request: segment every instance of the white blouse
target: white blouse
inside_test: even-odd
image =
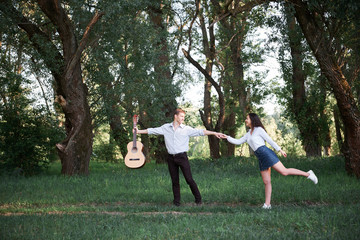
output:
[[[231,143],[237,145],[243,144],[243,143],[247,142],[253,151],[255,151],[260,147],[265,145],[265,141],[269,143],[276,151],[280,151],[281,149],[270,137],[262,127],[255,127],[253,132],[251,135],[251,129],[241,138],[240,139],[236,139],[229,136],[228,136],[227,140]]]

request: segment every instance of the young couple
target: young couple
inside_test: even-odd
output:
[[[180,195],[179,172],[179,166],[185,179],[191,190],[195,198],[195,204],[202,205],[202,199],[197,185],[192,176],[189,161],[187,155],[189,148],[189,138],[197,136],[214,135],[219,138],[226,139],[231,143],[238,145],[247,142],[254,152],[259,161],[260,172],[265,186],[265,202],[263,206],[264,209],[271,209],[271,203],[270,205],[272,189],[271,182],[271,168],[274,168],[276,171],[285,176],[290,175],[298,175],[306,177],[317,184],[318,180],[312,170],[305,172],[292,168],[285,168],[274,152],[265,146],[265,141],[269,143],[275,150],[280,152],[286,158],[286,153],[272,140],[266,132],[264,127],[258,115],[251,113],[248,114],[244,124],[251,129],[240,139],[235,139],[222,133],[214,132],[206,130],[192,128],[183,124],[185,117],[185,112],[181,109],[176,109],[174,113],[174,118],[173,122],[165,124],[157,128],[150,128],[143,130],[136,129],[138,134],[146,134],[163,135],[165,139],[165,143],[168,153],[167,161],[172,183],[173,196],[174,196],[173,204],[180,207]]]

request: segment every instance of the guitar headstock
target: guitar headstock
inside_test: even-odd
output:
[[[135,128],[137,124],[139,118],[138,115],[135,114],[133,117],[133,124]]]

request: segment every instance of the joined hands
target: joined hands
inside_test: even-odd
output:
[[[226,134],[220,133],[216,133],[215,136],[220,139],[227,139],[228,136]]]

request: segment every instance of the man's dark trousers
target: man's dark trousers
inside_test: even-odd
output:
[[[174,198],[174,202],[173,200],[174,205],[179,206],[180,204],[180,193],[179,172],[179,167],[181,169],[185,179],[191,190],[195,198],[195,202],[198,204],[202,203],[201,202],[201,195],[198,189],[197,185],[192,177],[189,161],[186,152],[182,153],[176,154],[175,155],[169,154],[167,159],[168,163],[168,167],[172,181],[172,187]]]

